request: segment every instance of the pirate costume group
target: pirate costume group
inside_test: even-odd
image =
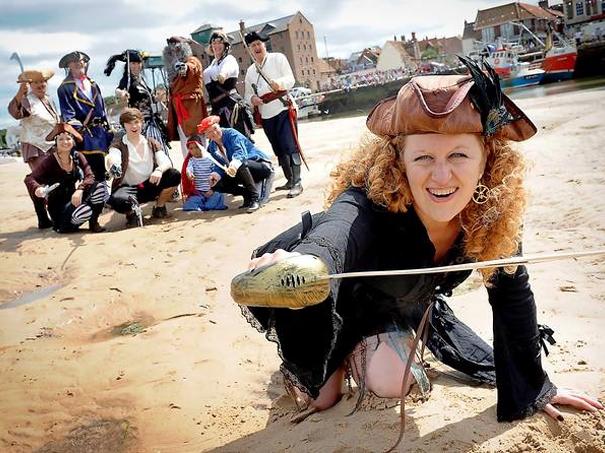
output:
[[[455,315],[446,302],[452,291],[470,276],[468,271],[388,277],[331,279],[327,292],[302,309],[270,293],[276,286],[302,292],[306,279],[295,277],[296,265],[290,265],[287,275],[272,271],[280,260],[306,254],[320,261],[329,274],[399,269],[415,269],[493,259],[521,253],[522,158],[511,149],[508,142],[525,140],[536,134],[536,127],[500,89],[497,75],[492,68],[461,58],[471,76],[429,76],[412,78],[397,95],[379,102],[367,118],[367,127],[378,138],[334,170],[335,183],[326,212],[310,216],[254,251],[251,267],[265,269],[272,280],[253,296],[237,299],[247,288],[231,288],[247,320],[277,345],[289,394],[305,409],[322,410],[338,403],[345,374],[359,382],[359,403],[367,392],[390,397],[407,392],[413,379],[426,396],[431,385],[415,350],[420,338],[437,359],[476,380],[498,388],[497,418],[500,422],[521,419],[541,410],[560,416],[552,403],[603,409],[597,401],[557,389],[541,366],[541,345],[552,340],[552,329],[538,324],[536,307],[526,267],[482,271],[493,316],[493,349]],[[23,157],[33,170],[24,180],[36,210],[40,229],[52,226],[59,232],[72,232],[88,221],[93,232],[103,231],[97,220],[106,202],[133,224],[139,203],[158,199],[152,215],[166,217],[165,202],[182,177],[168,159],[160,118],[153,111],[155,100],[139,69],[144,55],[130,49],[109,59],[105,74],[110,75],[117,61],[126,63],[118,89],[130,103],[119,119],[127,135],[112,137],[100,88],[86,73],[91,58],[79,50],[63,56],[58,65],[67,72],[58,90],[62,118],[44,91],[53,71],[24,71],[18,79],[22,86],[8,109],[23,124]],[[226,35],[217,32],[209,38],[215,58],[204,73],[186,38],[170,37],[163,54],[170,92],[167,137],[181,140],[188,176],[191,210],[223,209],[221,193],[243,196],[246,212],[255,212],[269,199],[274,173],[269,157],[249,140],[251,129],[244,119],[241,101],[234,89],[239,70]],[[296,83],[285,55],[267,52],[264,35],[253,30],[243,38],[254,62],[246,71],[244,100],[255,108],[288,183],[281,187],[290,199],[302,194],[301,165],[305,161],[297,136],[296,106],[286,92]],[[208,116],[203,95],[204,83],[215,115]],[[456,184],[440,181],[436,174],[456,174]],[[106,170],[114,177],[111,198],[106,180]],[[251,272],[233,285],[261,274]],[[448,173],[434,171],[433,166],[449,167]],[[187,146],[195,146],[195,157],[189,156]],[[27,94],[25,84],[40,88]],[[191,165],[187,159],[208,159]]]
[[[141,112],[144,124],[143,135],[153,143],[158,143],[170,161],[168,139],[181,141],[184,157],[188,156],[186,145],[189,137],[196,135],[203,120],[208,117],[203,90],[205,84],[213,110],[223,127],[226,147],[213,141],[208,142],[204,133],[198,136],[219,161],[228,166],[233,162],[243,162],[234,175],[228,174],[221,180],[222,168],[218,167],[214,191],[243,196],[245,212],[254,212],[268,201],[275,173],[268,157],[249,140],[254,129],[250,110],[235,88],[240,69],[233,56],[229,55],[230,43],[226,34],[216,32],[212,35],[209,42],[214,58],[205,72],[200,61],[193,53],[190,40],[180,37],[169,38],[164,53],[164,61],[169,84],[168,123],[166,127],[156,109],[158,102],[143,76],[142,68],[146,55],[139,51],[128,49],[109,58],[104,72],[109,77],[118,62],[124,62],[124,70],[115,94],[128,101],[128,108],[134,108]],[[60,115],[46,91],[48,79],[55,74],[50,70],[24,70],[17,81],[21,84],[18,92],[8,105],[10,114],[22,122],[22,156],[33,171],[55,144],[46,138],[57,124],[69,124],[78,135],[74,142],[76,167],[82,167],[79,160],[85,159],[94,176],[95,181],[108,187],[107,179],[114,178],[113,190],[119,190],[114,182],[124,180],[124,175],[114,174],[107,158],[109,148],[113,141],[116,149],[126,146],[122,134],[116,135],[108,120],[104,101],[99,85],[87,75],[91,57],[81,51],[73,51],[63,56],[58,63],[66,74],[57,91],[60,108]],[[280,163],[293,161],[284,169],[288,182],[283,188],[290,190],[289,197],[302,193],[300,182],[300,158],[287,156],[296,153],[295,122],[272,121],[270,110],[262,109],[267,117],[266,128]],[[71,229],[55,224],[56,215],[49,218],[49,198],[31,195],[31,181],[28,185],[40,229],[52,227],[63,232]],[[109,206],[127,214],[127,225],[131,224],[133,203],[129,196],[113,195]],[[291,87],[293,83],[292,73],[284,57],[280,54],[282,68],[286,73],[285,86]],[[96,204],[90,230],[100,231],[97,221],[98,214]],[[141,201],[158,196],[157,191],[150,190],[140,195]],[[166,217],[165,207],[153,211],[154,216]],[[258,39],[259,35],[253,33],[246,36],[247,43]],[[216,152],[227,148],[226,155]]]

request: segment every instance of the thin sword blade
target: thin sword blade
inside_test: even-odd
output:
[[[531,264],[576,258],[580,258],[605,255],[605,249],[576,252],[567,252],[548,254],[537,254],[521,256],[477,262],[459,264],[455,265],[426,268],[407,269],[399,270],[373,271],[350,272],[344,273],[332,274],[326,277],[330,279],[345,278],[368,277],[394,276],[427,274],[473,270],[494,267],[504,267],[525,264]]]

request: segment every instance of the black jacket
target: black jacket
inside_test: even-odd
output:
[[[495,357],[495,378],[498,391],[498,421],[509,421],[531,415],[549,402],[556,390],[541,367],[540,338],[533,295],[528,282],[528,275],[524,266],[519,266],[514,276],[498,270],[487,290],[493,313],[494,351],[469,328],[456,318],[443,299],[472,273],[463,272],[409,276],[331,280],[331,295],[323,303],[300,310],[278,309],[251,307],[243,309],[244,315],[271,340],[277,342],[283,362],[282,369],[295,384],[313,397],[317,396],[321,387],[363,337],[384,331],[394,325],[416,328],[425,309],[431,301],[435,301],[427,347],[443,362],[484,382],[493,382]],[[361,190],[349,189],[341,195],[325,213],[314,216],[312,229],[306,234],[302,225],[295,226],[255,251],[260,254],[280,248],[318,256],[327,264],[330,273],[432,267],[435,250],[423,225],[412,208],[405,214],[391,213],[371,202]],[[463,256],[462,234],[440,265],[455,264],[470,261]]]

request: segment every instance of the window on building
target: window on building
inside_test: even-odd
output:
[[[295,31],[295,36],[297,40],[299,37],[299,32],[297,31]]]
[[[308,65],[309,61],[308,57],[305,57],[305,61]]]
[[[242,76],[245,76],[246,71],[243,69],[240,71],[240,75]]]
[[[314,68],[312,72],[313,72],[313,75],[316,75],[316,71]]]
[[[601,1],[601,14],[605,13],[605,1]]]
[[[585,3],[585,11],[587,16],[589,16],[593,14],[592,9],[592,5],[590,0],[586,0]]]
[[[300,64],[302,65],[303,64],[303,60],[301,55],[300,60]]]
[[[311,57],[311,62],[314,63],[314,57]]]
[[[238,59],[239,63],[242,63],[243,61],[242,57],[239,57]]]
[[[580,1],[576,3],[576,16],[579,16],[584,15],[584,3],[581,1]]]
[[[306,31],[307,39],[310,39],[310,34],[308,30],[307,33]]]

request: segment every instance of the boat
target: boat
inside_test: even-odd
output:
[[[484,58],[491,65],[500,77],[500,84],[502,88],[516,88],[540,84],[545,76],[545,71],[538,66],[525,62],[519,61],[518,54],[518,49],[514,46],[506,46],[502,48],[491,52]]]
[[[519,52],[518,57],[520,61],[530,61],[534,64],[538,64],[546,72],[541,83],[548,83],[571,79],[574,74],[577,57],[577,50],[575,44],[569,41],[562,35],[558,33],[552,28],[548,27],[546,31],[546,39],[543,41],[530,30],[523,23],[509,22],[512,25],[518,27],[522,30],[527,32],[537,47],[538,51],[526,52]]]
[[[512,69],[508,76],[500,78],[500,84],[502,88],[516,88],[537,85],[541,83],[546,74],[544,70],[539,68],[533,68],[529,63],[518,63],[518,65]]]
[[[289,93],[291,97],[295,102],[298,108],[298,118],[302,119],[321,115],[325,113],[320,108],[320,104],[325,100],[325,95],[321,93],[313,93],[310,89],[302,87],[294,87]]]
[[[546,72],[542,83],[547,83],[571,79],[573,77],[575,69],[577,57],[577,51],[574,45],[567,45],[560,47],[553,47],[545,53],[544,59],[542,63],[542,68]]]

